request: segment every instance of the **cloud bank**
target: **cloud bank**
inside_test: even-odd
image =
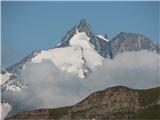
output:
[[[81,79],[78,77],[60,70],[50,61],[45,60],[41,63],[28,64],[21,74],[19,79],[25,82],[27,87],[21,92],[11,93],[13,92],[8,92],[4,94],[5,100],[6,98],[13,107],[15,111],[12,111],[12,114],[21,111],[36,109],[41,108],[49,108],[65,106],[72,105],[80,101],[90,94],[98,90],[104,89],[108,87],[120,85],[126,86],[131,88],[142,89],[146,89],[160,86],[160,73],[159,69],[160,61],[160,56],[156,53],[143,50],[138,52],[126,52],[116,56],[113,60],[107,59],[103,60],[103,65],[96,68],[96,70],[91,72],[85,79]]]
[[[2,120],[6,117],[8,113],[11,109],[11,106],[7,103],[1,103],[0,106],[0,114],[1,112],[0,116],[1,120]]]

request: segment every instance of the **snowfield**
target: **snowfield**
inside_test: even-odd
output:
[[[88,72],[88,68],[90,70],[95,70],[96,66],[97,66],[101,65],[104,58],[100,55],[97,52],[92,46],[90,42],[89,41],[90,38],[87,36],[85,32],[78,32],[71,38],[70,42],[70,46],[66,47],[52,49],[50,50],[43,51],[33,58],[31,59],[32,63],[39,63],[43,61],[44,60],[50,60],[59,68],[73,74],[77,75],[81,78],[85,78],[85,74]]]

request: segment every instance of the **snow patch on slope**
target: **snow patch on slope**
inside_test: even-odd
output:
[[[98,38],[99,36],[99,38],[108,42],[110,41],[103,36],[105,35],[97,35]]]

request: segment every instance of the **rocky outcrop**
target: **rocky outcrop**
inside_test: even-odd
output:
[[[115,87],[113,87],[105,89],[106,90],[96,92],[92,94],[82,101],[81,102],[69,107],[67,107],[52,109],[37,110],[32,112],[28,112],[20,113],[8,119],[9,120],[20,120],[24,119],[31,120],[35,119],[38,120],[72,120],[70,119],[79,120],[85,120],[83,119],[92,120],[108,120],[119,119],[124,120],[137,119],[141,118],[142,119],[150,119],[154,118],[156,119],[160,118],[159,112],[160,108],[160,103],[159,105],[160,97],[160,88],[156,88],[147,90],[136,90],[125,87],[119,86]],[[146,114],[148,115],[143,115]],[[145,117],[148,116],[147,118]]]
[[[89,118],[98,119],[111,119],[116,118],[117,115],[119,119],[120,118],[131,118],[129,117],[133,114],[130,113],[136,112],[140,107],[139,99],[138,94],[137,92],[133,91],[130,89],[123,87],[116,87],[114,88],[106,89],[106,90],[94,93],[88,97],[83,101],[75,105],[72,109],[72,113],[75,118],[79,118],[79,116],[78,114],[84,111],[85,111],[85,117]],[[126,113],[124,114],[119,114],[121,113]],[[127,116],[126,114],[127,112]]]

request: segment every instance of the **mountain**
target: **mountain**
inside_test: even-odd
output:
[[[25,69],[28,64],[38,63],[42,63],[44,61],[50,61],[60,70],[68,72],[68,74],[74,75],[80,78],[80,79],[84,79],[93,71],[95,71],[97,66],[102,66],[102,63],[104,59],[116,59],[116,55],[122,53],[126,51],[135,51],[146,50],[155,52],[160,53],[160,48],[158,44],[152,41],[148,38],[140,34],[130,33],[125,33],[123,32],[119,34],[115,37],[109,41],[107,35],[96,35],[93,31],[90,26],[86,21],[85,19],[82,19],[79,24],[74,26],[71,30],[69,30],[57,46],[54,48],[47,50],[34,51],[29,55],[16,64],[5,69],[1,69],[1,74],[3,81],[0,83],[2,83],[1,87],[2,95],[2,101],[6,101],[5,102],[13,105],[15,104],[6,98],[3,97],[4,94],[7,93],[11,94],[16,93],[23,91],[23,89],[28,88],[29,88],[29,85],[25,83],[25,82],[21,80],[20,76]],[[15,110],[17,106],[15,105]]]
[[[98,53],[96,49],[98,49],[98,45],[96,41],[96,37],[94,33],[92,32],[90,27],[88,23],[87,24],[85,20],[81,20],[79,25],[70,30],[62,40],[55,48],[47,50],[36,51],[32,53],[18,63],[6,69],[6,71],[11,75],[8,78],[7,82],[1,86],[2,94],[2,100],[11,105],[13,109],[15,109],[13,113],[17,112],[17,105],[15,105],[15,101],[13,101],[5,97],[6,94],[17,94],[24,89],[29,87],[28,84],[23,81],[22,81],[20,76],[25,69],[28,64],[39,63],[40,63],[45,60],[46,61],[47,60],[51,62],[59,69],[63,71],[67,71],[70,75],[71,74],[75,75],[82,79],[86,77],[89,72],[94,71],[96,67],[101,65],[104,58],[104,57],[99,54]],[[4,74],[5,76],[8,74]]]
[[[70,119],[79,120],[85,119],[94,120],[106,120],[121,119],[125,120],[136,119],[160,119],[159,110],[160,112],[160,88],[156,88],[145,90],[140,90],[132,89],[125,87],[121,86],[117,86],[115,87],[107,88],[107,89],[100,91],[98,91],[90,95],[86,98],[80,102],[72,106],[59,108],[51,109],[42,109],[29,112],[18,113],[18,114],[12,117],[7,119],[8,120],[20,120],[24,119],[31,120],[37,119],[36,120],[44,119],[42,120],[72,120]]]
[[[97,65],[101,65],[102,61],[104,57],[99,54],[98,54],[99,45],[98,44],[96,38],[97,40],[97,38],[90,28],[89,24],[87,24],[85,20],[81,20],[79,25],[74,27],[71,29],[57,46],[56,48],[48,50],[44,50],[36,52],[34,52],[30,55],[28,56],[18,63],[6,69],[8,71],[14,74],[18,74],[21,69],[23,69],[26,63],[30,62],[33,63],[38,63],[45,59],[46,60],[51,60],[56,66],[62,70],[68,71],[70,73],[77,75],[81,78],[85,78],[88,72],[94,70]],[[96,58],[93,61],[92,57]],[[105,43],[106,42],[102,43],[105,44]],[[99,50],[99,51],[103,51],[101,50]]]
[[[85,32],[88,37],[90,38],[89,41],[94,48],[101,56],[106,57],[110,57],[108,58],[112,57],[112,53],[110,49],[109,41],[102,35],[100,35],[96,36],[94,32],[92,30],[90,26],[86,21],[87,20],[83,19],[79,22],[81,23],[77,26],[75,26],[69,31],[67,33],[60,43],[59,43],[57,47],[65,47],[70,45],[70,41],[72,37],[76,34],[76,31],[81,32]]]
[[[32,53],[22,60],[16,64],[6,69],[8,72],[12,74],[12,78],[16,78],[20,73],[22,69],[24,69],[26,64],[29,63],[38,63],[42,61],[43,60],[50,60],[59,68],[75,75],[77,75],[81,78],[85,78],[89,72],[94,71],[95,67],[101,65],[103,59],[105,58],[109,58],[113,59],[116,55],[126,51],[135,51],[144,50],[155,51],[160,54],[160,49],[159,45],[148,38],[140,34],[120,32],[122,33],[120,33],[112,39],[110,40],[107,39],[107,35],[95,35],[95,34],[88,23],[87,23],[85,19],[80,20],[80,21],[79,25],[75,25],[71,30],[70,29],[61,41],[55,48],[47,50],[36,51]]]
[[[19,80],[18,81],[17,75],[13,74],[14,73],[9,73],[9,72],[2,68],[1,70],[1,74],[0,75],[2,79],[1,84],[1,92],[3,93],[5,91],[21,91],[21,90],[24,86],[23,85],[23,81]]]
[[[112,51],[114,56],[115,56],[120,53],[127,51],[136,51],[145,50],[154,51],[158,53],[160,53],[160,48],[158,44],[156,43],[155,43],[148,38],[141,34],[133,33],[128,33],[122,32],[120,33],[116,36],[113,38],[112,38],[110,42]]]

